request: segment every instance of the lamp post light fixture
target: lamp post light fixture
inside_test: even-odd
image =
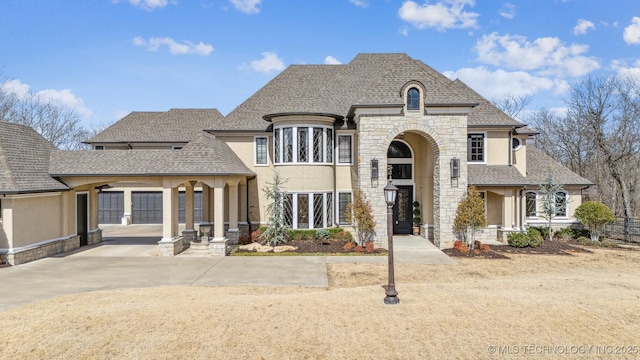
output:
[[[384,188],[384,194],[387,207],[387,224],[388,246],[388,261],[389,281],[385,292],[387,296],[383,299],[385,304],[398,304],[400,301],[397,295],[397,291],[395,290],[394,269],[393,246],[393,207],[395,203],[398,188],[392,184],[392,180],[389,178],[388,183]]]

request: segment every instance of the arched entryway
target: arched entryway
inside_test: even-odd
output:
[[[394,234],[412,234],[412,228],[414,192],[414,157],[412,148],[408,143],[400,139],[395,139],[390,145],[387,152],[387,163],[390,168],[389,172],[394,184],[398,189],[396,200],[393,210],[393,220],[394,224],[393,229]]]

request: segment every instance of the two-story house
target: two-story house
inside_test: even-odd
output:
[[[528,225],[541,223],[536,189],[551,172],[555,181],[563,183],[566,212],[555,219],[557,226],[567,226],[574,222],[573,213],[582,200],[582,190],[591,184],[526,142],[537,133],[504,113],[459,80],[452,81],[420,61],[403,54],[361,54],[345,65],[291,65],[226,116],[213,109],[172,109],[167,112],[133,112],[90,140],[93,151],[52,151],[48,174],[63,182],[75,193],[88,192],[86,228],[95,232],[101,223],[163,223],[162,239],[159,243],[165,254],[172,255],[182,250],[200,223],[212,224],[212,240],[223,242],[266,223],[267,200],[262,190],[277,171],[284,180],[287,195],[283,204],[288,224],[296,229],[317,229],[338,226],[347,227],[345,210],[355,189],[361,189],[372,205],[379,242],[386,240],[386,205],[382,194],[389,175],[399,189],[394,212],[394,234],[411,233],[412,203],[418,200],[422,213],[422,234],[441,248],[451,247],[454,240],[453,221],[458,203],[469,185],[476,185],[484,198],[489,227],[482,234],[483,238],[503,238],[505,232],[522,230]],[[66,200],[68,208],[77,208],[77,200],[73,195]],[[186,234],[178,233],[178,223],[185,223]],[[67,217],[78,217],[70,211]]]

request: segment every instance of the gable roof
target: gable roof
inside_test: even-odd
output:
[[[424,85],[426,89],[424,102],[428,104],[459,104],[471,102],[469,96],[460,94],[448,78],[422,62],[414,59],[403,53],[395,54],[358,54],[350,63],[343,65],[291,65],[227,115],[222,127],[214,130],[245,130],[264,131],[269,124],[263,120],[264,115],[286,113],[305,113],[328,114],[346,116],[353,105],[398,105],[404,102],[401,93],[402,87],[410,81],[417,81]]]
[[[541,150],[531,145],[527,145],[527,177],[530,181],[531,184],[541,184],[545,182],[550,173],[554,181],[555,182],[567,185],[594,185],[592,182],[580,176],[555,160]]]
[[[224,117],[217,109],[171,109],[166,112],[132,112],[92,138],[85,143],[104,143],[165,142],[188,142],[197,134],[205,129],[219,126],[224,121]]]
[[[592,182],[576,174],[566,167],[532,145],[526,145],[527,157],[527,168],[526,177],[521,174],[514,166],[502,165],[468,164],[467,171],[467,180],[469,185],[486,186],[520,186],[531,185],[538,186],[546,181],[550,172],[554,181],[566,185],[578,185],[582,186],[593,185]]]
[[[525,125],[512,118],[498,108],[467,85],[458,79],[456,79],[451,84],[452,87],[469,99],[480,104],[473,108],[468,115],[468,126],[509,126],[522,127]]]
[[[112,176],[157,175],[254,175],[254,172],[249,169],[231,149],[226,143],[201,130],[189,143],[179,150],[101,150],[70,151],[56,150],[51,153],[49,171],[54,176],[101,176],[108,175]]]
[[[54,179],[48,173],[49,155],[56,148],[33,129],[27,126],[0,121],[0,194],[14,194],[40,192],[47,192],[69,190],[67,186]]]

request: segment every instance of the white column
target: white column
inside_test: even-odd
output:
[[[185,184],[185,230],[193,230],[194,228],[194,182],[189,182]]]
[[[213,191],[214,195],[214,240],[219,240],[224,238],[224,183],[220,183],[222,184],[217,184]]]
[[[98,221],[99,223],[98,214],[98,193],[95,187],[91,185],[88,198],[89,206],[89,231],[93,230],[98,229]]]
[[[177,187],[172,189],[170,181],[171,180],[165,179],[163,183],[162,195],[163,203],[163,236],[161,241],[171,241],[177,234],[178,229],[177,222],[177,211],[178,203],[177,199],[178,191]]]
[[[229,185],[229,231],[238,231],[238,184]]]
[[[210,222],[210,188],[208,185],[203,183],[202,186],[202,222]]]

